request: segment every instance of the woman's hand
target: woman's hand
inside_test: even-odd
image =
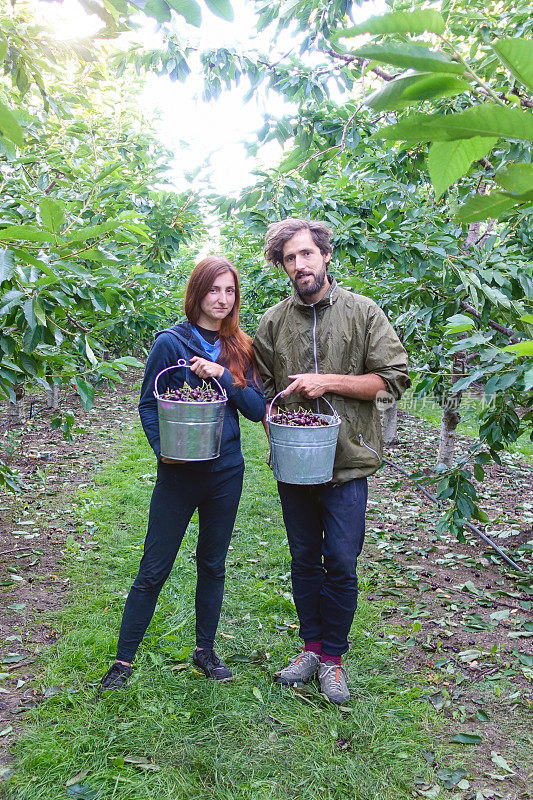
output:
[[[190,368],[198,377],[203,379],[208,378],[221,378],[224,372],[224,367],[219,364],[200,357],[195,356],[190,359]]]

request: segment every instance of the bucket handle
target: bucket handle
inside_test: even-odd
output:
[[[154,382],[154,391],[153,393],[156,399],[162,399],[157,387],[157,383],[161,375],[171,370],[178,368],[190,368],[190,364],[184,359],[178,359],[177,363],[160,371],[157,375]],[[225,400],[227,400],[227,394],[225,390],[216,378],[212,377],[209,379],[212,380],[216,383],[219,388],[220,392]]]
[[[337,420],[341,419],[338,414],[338,413],[324,396],[322,396],[316,399],[323,400],[329,407],[333,413],[333,417]],[[282,394],[284,390],[278,392],[273,399],[270,404],[267,416],[267,420],[270,421],[271,419],[271,414],[273,405],[277,398]]]

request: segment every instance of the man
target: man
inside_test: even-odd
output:
[[[333,703],[342,704],[350,698],[341,657],[348,649],[348,636],[357,604],[356,562],[363,546],[368,476],[376,471],[380,463],[373,451],[381,452],[381,427],[375,399],[378,393],[398,399],[409,384],[406,352],[382,310],[370,298],[343,290],[327,272],[332,250],[330,229],[322,222],[288,218],[269,226],[264,250],[267,261],[284,269],[294,287],[293,295],[268,310],[261,319],[253,345],[268,401],[283,389],[283,405],[288,408],[304,407],[317,412],[322,397],[326,397],[342,418],[331,483],[306,486],[277,482],[291,554],[291,574],[294,599],[300,623],[300,636],[305,642],[303,651],[275,676],[284,685],[301,685],[318,673],[321,690]],[[370,449],[362,445],[361,436]]]

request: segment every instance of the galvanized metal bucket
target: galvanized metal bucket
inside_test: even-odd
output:
[[[284,483],[306,485],[326,483],[332,479],[334,460],[339,430],[341,422],[340,417],[327,400],[322,398],[332,411],[332,415],[319,415],[328,422],[328,426],[310,427],[298,427],[272,422],[271,413],[274,402],[281,395],[281,391],[275,396],[270,405],[267,417],[271,451],[271,463],[274,476],[277,480]]]
[[[223,400],[210,402],[172,400],[163,398],[158,391],[158,380],[164,373],[177,368],[187,368],[191,366],[183,359],[179,359],[177,364],[160,371],[154,380],[154,395],[157,401],[161,452],[162,456],[179,461],[199,461],[213,459],[219,456],[221,438],[227,394],[220,384],[215,378],[211,378],[217,385]]]

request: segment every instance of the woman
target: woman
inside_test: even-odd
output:
[[[265,412],[265,399],[256,369],[250,338],[239,328],[238,319],[240,300],[238,274],[232,263],[224,257],[208,256],[195,266],[188,282],[185,301],[186,321],[158,334],[148,358],[141,393],[139,409],[143,429],[158,459],[157,479],[152,495],[145,547],[138,574],[131,588],[124,610],[115,661],[100,683],[100,691],[121,688],[131,674],[133,659],[155,610],[158,595],[171,570],[189,522],[195,510],[199,512],[199,533],[196,552],[197,574],[196,599],[196,646],[192,661],[210,678],[221,681],[232,680],[232,673],[219,659],[212,648],[220,614],[224,586],[225,562],[242,489],[244,466],[240,443],[238,411],[250,420],[261,421]],[[192,385],[199,385],[205,379],[215,377],[226,391],[228,398],[225,411],[219,457],[208,461],[176,462],[161,456],[157,407],[153,393],[155,376],[163,369],[176,364],[179,358],[191,363],[190,370],[178,369],[164,374],[158,383],[158,390],[179,388],[185,380]]]

